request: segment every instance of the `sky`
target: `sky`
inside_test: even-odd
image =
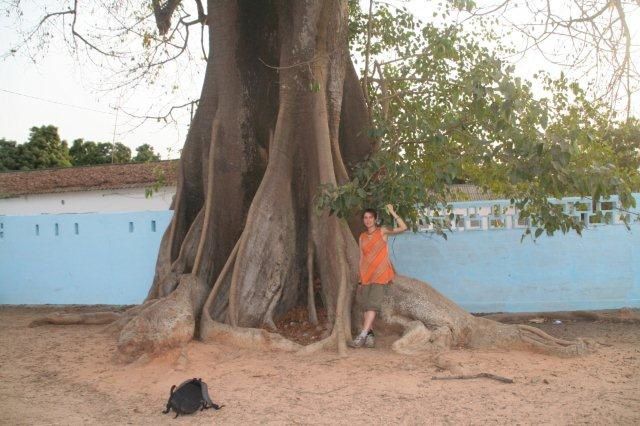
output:
[[[97,55],[88,57],[82,50],[75,58],[70,52],[66,44],[61,42],[51,44],[43,53],[34,49],[4,58],[1,55],[16,43],[19,39],[14,29],[16,23],[0,18],[0,137],[21,142],[27,141],[30,127],[52,124],[58,127],[61,138],[70,142],[78,138],[102,142],[121,142],[130,147],[135,155],[135,147],[145,143],[151,144],[162,158],[177,157],[185,139],[190,121],[190,112],[188,108],[175,112],[176,121],[140,120],[129,115],[165,115],[173,105],[180,105],[199,97],[205,61],[193,61],[200,66],[185,67],[183,62],[165,70],[166,77],[152,84],[144,82],[134,88],[129,87],[125,90],[109,90],[111,69],[103,68],[103,63],[92,64]],[[44,12],[43,5],[49,4],[48,11],[59,10],[61,1],[27,1],[23,2],[27,11],[24,15],[43,16]],[[22,28],[33,28],[34,22],[23,23]],[[35,61],[29,55],[34,51]],[[176,85],[178,90],[167,89]]]
[[[190,121],[190,112],[188,107],[175,112],[176,122],[167,122],[134,118],[130,115],[163,115],[174,105],[179,105],[198,98],[204,72],[204,61],[194,58],[167,68],[153,84],[143,83],[133,88],[110,90],[110,71],[93,56],[82,55],[82,51],[74,58],[65,43],[51,43],[45,51],[32,50],[35,60],[23,51],[18,54],[0,57],[0,137],[25,143],[31,127],[52,124],[58,127],[61,137],[70,142],[77,138],[103,142],[122,142],[135,152],[135,147],[145,143],[150,143],[163,158],[176,158],[184,142]],[[532,53],[516,62],[516,72],[527,78],[541,67],[558,75],[560,68],[545,63],[541,57]],[[15,29],[16,23],[3,17],[0,22],[0,56],[8,51],[19,39]],[[405,5],[425,21],[430,21],[435,2],[423,0],[389,0],[394,4]],[[27,16],[42,16],[44,10],[53,11],[63,1],[27,0],[23,2]],[[198,37],[192,35],[191,44],[195,53],[199,50]],[[21,28],[32,28],[36,21],[25,18]],[[636,13],[632,27],[637,36],[640,20]],[[636,100],[634,111],[640,110]],[[369,1],[361,0],[365,6]]]

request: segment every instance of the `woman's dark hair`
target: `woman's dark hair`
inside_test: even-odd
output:
[[[367,213],[371,213],[374,217],[375,220],[377,220],[378,216],[377,212],[375,209],[371,208],[367,208],[363,211],[362,215],[362,219],[364,219],[364,215]]]

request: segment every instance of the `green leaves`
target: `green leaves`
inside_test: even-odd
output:
[[[69,151],[73,166],[104,164],[113,163],[126,163],[131,161],[131,150],[121,143],[114,144],[106,142],[99,142],[85,141],[82,139],[75,139]]]
[[[320,91],[320,85],[318,81],[313,80],[309,85],[309,90],[312,92],[316,93]]]
[[[142,144],[136,148],[137,155],[133,157],[132,162],[145,162],[160,161],[160,155],[155,153],[154,149],[151,145],[147,144]]]
[[[407,10],[376,2],[372,19],[371,62],[377,64],[374,70],[362,70],[370,75],[368,90],[373,121],[368,134],[379,142],[380,150],[355,169],[352,181],[340,187],[323,189],[319,203],[342,217],[364,207],[380,207],[389,202],[398,206],[398,211],[416,226],[421,208],[435,210],[451,201],[450,184],[468,182],[513,200],[521,217],[528,219],[535,230],[527,229],[524,235],[538,238],[544,233],[582,231],[584,224],[550,201],[550,197],[589,196],[597,199],[619,193],[622,206],[632,205],[631,189],[640,189],[640,123],[636,120],[615,122],[607,105],[587,99],[581,87],[564,76],[554,79],[542,71],[536,77],[549,96],[537,99],[531,91],[532,84],[515,75],[515,67],[499,59],[507,50],[490,30],[467,29],[454,25],[440,26],[418,22]],[[353,52],[364,53],[363,33],[354,35],[351,40]],[[354,15],[353,28],[365,29],[369,15],[359,12]],[[472,2],[454,1],[448,4],[455,8],[467,8]],[[487,42],[494,46],[493,50],[486,49]]]
[[[48,124],[48,126],[32,127],[30,130],[29,140],[23,144],[18,144],[12,141],[0,140],[0,170],[24,170],[57,167],[69,167],[71,164],[67,142],[60,139],[57,127]]]
[[[153,147],[148,144],[142,144],[136,148],[137,155],[131,158],[131,149],[121,143],[99,142],[87,141],[81,138],[74,140],[70,148],[65,140],[61,140],[56,126],[48,126],[32,127],[29,140],[22,144],[0,138],[0,171],[15,170],[29,170],[41,168],[62,167],[135,162],[148,162],[160,160],[160,155],[155,153]]]

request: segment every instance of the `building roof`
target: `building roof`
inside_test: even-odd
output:
[[[78,167],[5,172],[0,173],[0,198],[9,198],[23,195],[98,190],[147,187],[154,184],[163,176],[163,186],[175,186],[177,179],[178,160],[167,160],[158,162],[144,163],[110,164]],[[489,192],[483,191],[480,187],[470,184],[457,184],[451,186],[452,192],[452,201],[471,201],[496,199],[500,198]]]
[[[177,179],[178,160],[167,160],[158,162],[144,163],[110,164],[78,167],[5,172],[0,173],[0,198],[7,198],[30,194],[37,194],[114,189],[146,187],[162,180],[164,186],[175,186]]]
[[[452,196],[452,201],[458,202],[459,201],[471,201],[494,200],[505,198],[499,196],[495,194],[490,191],[484,191],[481,187],[471,184],[451,184]]]

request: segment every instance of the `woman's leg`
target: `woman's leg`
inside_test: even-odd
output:
[[[374,321],[376,316],[376,311],[374,310],[364,311],[364,322],[362,331],[365,332],[372,330]]]
[[[365,345],[368,338],[368,334],[371,330],[376,316],[376,311],[368,310],[364,312],[363,327],[359,335],[356,336],[353,341],[352,341],[347,344],[351,347],[357,348],[361,347]]]
[[[363,322],[363,327],[359,335],[355,337],[353,341],[348,344],[352,347],[362,347],[365,343],[368,334],[372,329],[379,303],[375,300],[380,298],[379,297],[380,290],[377,285],[368,285],[364,286],[359,286],[357,294],[358,300],[364,309]]]

